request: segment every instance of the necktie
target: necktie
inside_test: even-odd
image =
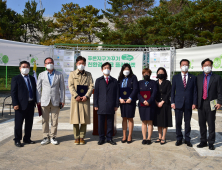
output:
[[[25,77],[27,81],[29,94],[29,98],[33,99],[33,93],[31,88],[30,83],[28,76],[25,76]]]
[[[122,81],[124,81],[123,84],[123,88],[126,87],[127,87],[126,78]]]
[[[147,81],[146,81],[145,84],[146,87],[149,82]]]
[[[184,84],[184,88],[186,88],[186,75],[184,75],[183,84]]]
[[[203,88],[203,99],[206,100],[207,98],[207,75],[205,75],[204,83]]]
[[[108,86],[108,77],[106,77],[106,82]]]

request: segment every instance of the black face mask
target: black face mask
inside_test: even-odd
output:
[[[150,80],[150,76],[149,75],[145,75],[144,78],[144,80],[149,81]]]
[[[160,79],[165,79],[166,78],[165,74],[157,74],[157,78]]]

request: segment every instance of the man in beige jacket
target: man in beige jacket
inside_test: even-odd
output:
[[[68,83],[69,89],[72,96],[71,98],[70,119],[70,124],[73,124],[73,129],[75,140],[74,144],[78,145],[79,144],[85,144],[84,138],[86,133],[86,128],[87,124],[90,124],[90,97],[93,91],[94,87],[94,85],[91,73],[88,72],[84,70],[86,64],[86,60],[84,57],[80,56],[76,58],[76,64],[77,68],[74,72],[70,72]],[[84,86],[88,89],[82,97],[77,88],[78,85],[81,85],[82,88]],[[79,127],[79,124],[81,124],[81,127]]]

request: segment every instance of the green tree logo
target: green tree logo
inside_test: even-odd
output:
[[[35,61],[39,59],[37,57],[33,57],[33,59],[32,57],[30,61],[31,65],[34,65]],[[38,65],[37,62],[36,65]]]
[[[121,60],[129,60],[130,61],[134,59],[135,58],[131,55],[127,54],[123,54],[121,58],[123,59]]]
[[[8,56],[6,55],[5,54],[2,58],[2,62],[5,64],[7,64],[9,60]]]
[[[221,63],[221,59],[218,57],[216,57],[213,62],[213,66],[216,70],[217,69],[220,67]]]

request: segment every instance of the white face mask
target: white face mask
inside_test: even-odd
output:
[[[184,66],[181,67],[181,71],[186,72],[188,71],[189,67],[184,65]]]
[[[109,75],[111,71],[107,69],[106,69],[104,71],[103,69],[103,73],[106,75]]]
[[[123,73],[126,77],[127,76],[130,74],[130,71],[128,70],[124,70]]]
[[[47,64],[46,67],[48,70],[53,70],[54,69],[54,65],[52,64]]]
[[[78,70],[79,70],[81,71],[85,69],[85,66],[81,64],[82,65],[79,65],[77,66]]]
[[[207,67],[203,67],[203,71],[206,73],[210,73],[212,70],[213,69],[209,66],[205,66]]]
[[[29,74],[29,68],[21,68],[21,73],[24,75]]]

